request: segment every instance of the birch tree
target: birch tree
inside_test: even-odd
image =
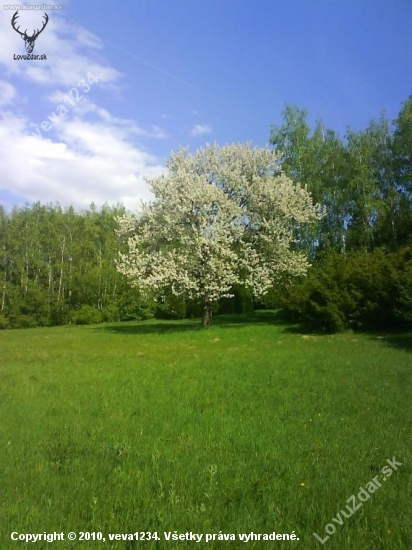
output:
[[[211,322],[213,306],[220,298],[232,296],[233,285],[244,285],[257,297],[263,297],[279,277],[303,275],[308,267],[306,256],[293,248],[295,229],[300,225],[315,221],[323,215],[321,207],[313,204],[310,194],[279,171],[277,154],[267,149],[252,148],[247,145],[234,145],[222,147],[216,145],[201,149],[192,156],[185,148],[172,155],[167,164],[168,174],[147,181],[156,200],[143,205],[139,216],[126,215],[118,218],[118,234],[127,241],[127,252],[119,255],[118,270],[127,277],[130,283],[148,294],[160,296],[166,291],[201,302],[204,309],[202,324],[207,327]]]

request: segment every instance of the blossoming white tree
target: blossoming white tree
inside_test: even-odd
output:
[[[296,226],[316,221],[324,214],[318,205],[313,205],[310,194],[279,171],[277,154],[267,149],[252,148],[248,145],[234,145],[222,147],[216,145],[201,149],[192,156],[185,148],[172,155],[167,164],[168,174],[148,181],[156,201],[144,205],[138,218],[126,215],[118,219],[120,235],[127,239],[128,252],[119,256],[118,270],[143,292],[159,295],[167,290],[202,302],[204,308],[203,325],[208,326],[211,321],[213,304],[221,298],[230,296],[234,285],[245,285],[257,297],[263,296],[280,277],[305,274],[308,264],[305,255],[293,249]]]

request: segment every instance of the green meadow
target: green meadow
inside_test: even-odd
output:
[[[412,436],[412,332],[364,334],[348,332],[330,336],[307,335],[296,327],[283,324],[275,313],[261,312],[249,317],[218,316],[209,330],[200,329],[198,320],[141,322],[0,331],[1,486],[2,496],[0,505],[1,549],[22,548],[164,549],[207,548],[321,548],[357,550],[399,550],[412,548],[411,518],[412,466],[411,452]],[[341,515],[342,525],[331,520],[375,477],[381,484],[348,519]],[[10,540],[10,533],[66,533],[65,541],[27,543]],[[299,540],[241,542],[238,534],[295,533]],[[160,541],[110,541],[108,534],[157,532]],[[165,540],[164,533],[193,533],[204,534],[202,542]],[[101,533],[106,540],[68,542],[68,532]],[[400,465],[385,479],[381,471],[394,457]],[[336,530],[322,546],[314,533],[324,540],[328,523]],[[235,534],[237,541],[219,541],[218,534]],[[205,534],[217,535],[206,544]]]

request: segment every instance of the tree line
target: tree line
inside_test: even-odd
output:
[[[129,290],[124,279],[117,271],[115,263],[118,252],[115,217],[126,212],[122,205],[110,207],[106,205],[99,210],[93,205],[87,210],[78,213],[71,207],[64,209],[59,205],[43,205],[37,203],[14,209],[9,213],[0,206],[0,326],[13,328],[56,325],[70,323],[88,323],[117,320],[128,315],[128,309],[139,309],[138,299],[128,294]]]
[[[300,241],[314,264],[306,277],[293,285],[274,290],[271,296],[272,302],[283,309],[291,319],[302,321],[313,330],[333,331],[346,328],[386,328],[411,324],[412,317],[412,96],[404,102],[396,119],[391,121],[384,116],[372,121],[365,130],[355,131],[349,128],[343,140],[335,131],[326,128],[319,120],[312,131],[307,122],[307,111],[291,106],[286,107],[282,126],[272,126],[271,145],[282,152],[282,168],[292,179],[306,185],[315,199],[326,206],[326,215],[312,232]]]
[[[169,287],[161,289],[156,283],[159,279],[147,261],[140,264],[132,285],[125,258],[130,258],[127,231],[138,231],[138,218],[128,215],[123,205],[95,207],[82,211],[37,203],[7,211],[0,205],[0,328],[47,326],[60,324],[142,319],[152,316],[178,318],[205,314],[196,288],[207,288],[199,277],[207,262],[214,275],[204,273],[210,288],[224,275],[225,292],[214,294],[213,303],[208,301],[208,312],[244,312],[256,305],[282,308],[288,318],[305,323],[312,330],[333,331],[346,328],[379,328],[409,324],[412,320],[412,95],[402,106],[397,118],[391,122],[384,116],[372,121],[365,130],[355,131],[349,128],[343,138],[319,121],[310,129],[307,111],[290,105],[283,111],[283,124],[271,128],[270,142],[275,154],[276,167],[247,169],[252,161],[233,149],[227,167],[216,164],[210,149],[189,158],[181,153],[170,158],[175,187],[182,183],[182,172],[206,179],[219,190],[198,198],[196,185],[187,177],[187,189],[182,188],[182,197],[200,200],[201,207],[192,209],[190,216],[201,215],[195,222],[188,218],[192,238],[202,247],[203,261],[192,266],[191,292],[184,291],[182,270],[174,279],[165,274]],[[279,174],[308,190],[314,204],[325,205],[325,213],[309,223],[292,222],[276,206],[276,185],[281,186]],[[274,285],[264,296],[252,297],[257,273],[275,274],[276,265],[265,271],[272,258],[281,266],[280,249],[284,257],[292,253],[306,256],[312,264],[306,275],[273,277]],[[150,213],[153,224],[139,220],[147,235],[164,220],[169,232],[157,232],[157,250],[169,251],[174,262],[177,257],[176,248],[184,222],[168,221],[160,205],[165,196],[159,185],[158,209]],[[226,197],[236,198],[237,217],[241,208],[245,230],[240,236],[238,225],[221,225]],[[206,255],[205,239],[218,219],[214,234],[219,236],[215,243],[237,242],[236,247],[222,248],[216,257]],[[220,266],[238,263],[235,257],[242,250],[243,272],[220,272]],[[137,247],[146,246],[146,260],[155,258],[150,243],[137,240]],[[279,235],[289,235],[288,246],[279,247]],[[154,292],[142,294],[144,277]],[[251,222],[258,209],[256,197],[260,197],[260,217]],[[256,270],[247,270],[249,261],[256,261]],[[255,254],[257,241],[263,265]],[[122,225],[120,219],[129,219],[129,226]],[[261,232],[271,224],[272,232]],[[265,178],[258,186],[256,177]],[[181,262],[188,260],[180,251]]]

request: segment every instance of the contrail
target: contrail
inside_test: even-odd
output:
[[[151,68],[164,75],[197,92],[207,96],[213,100],[220,103],[225,105],[225,102],[213,95],[197,87],[190,83],[185,81],[161,68],[138,56],[124,49],[109,42],[104,40],[103,42],[116,49],[128,55]]]

